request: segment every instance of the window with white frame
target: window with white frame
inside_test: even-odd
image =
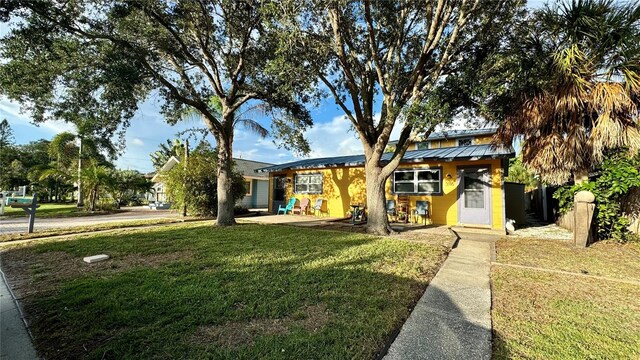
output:
[[[245,196],[251,196],[252,194],[252,181],[250,180],[245,180],[245,186],[246,192]]]
[[[296,174],[294,177],[294,193],[303,194],[321,194],[323,190],[322,178],[322,174],[318,173],[313,174]]]
[[[416,145],[416,150],[426,150],[430,149],[430,142],[426,141],[422,142],[417,142]]]
[[[473,143],[473,138],[461,138],[457,140],[457,145],[460,146],[471,146]]]
[[[416,169],[398,170],[394,172],[393,181],[393,189],[396,194],[442,194],[442,174],[441,169],[436,168],[434,169]]]

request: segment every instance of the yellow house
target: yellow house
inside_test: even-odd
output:
[[[516,156],[512,148],[495,148],[489,144],[495,129],[480,129],[434,133],[428,139],[411,145],[402,162],[387,182],[387,200],[393,203],[408,202],[410,214],[428,201],[430,223],[437,224],[488,228],[502,231],[505,227],[504,180],[508,166],[508,159]],[[366,192],[363,154],[328,158],[308,159],[262,168],[257,171],[269,173],[269,209],[273,214],[292,197],[301,200],[308,197],[312,206],[318,199],[322,199],[322,212],[334,217],[345,217],[351,210],[351,204],[366,204]],[[388,153],[383,156],[383,161],[390,158],[392,154]]]

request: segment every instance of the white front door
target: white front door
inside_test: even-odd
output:
[[[491,183],[490,168],[485,167],[481,168],[459,168],[458,172],[460,180],[458,190],[458,221],[460,225],[491,225]]]

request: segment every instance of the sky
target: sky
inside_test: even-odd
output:
[[[116,161],[116,167],[150,173],[153,169],[149,155],[168,139],[175,139],[177,133],[193,127],[204,127],[202,123],[190,122],[183,122],[172,126],[166,123],[159,111],[161,98],[152,94],[139,108],[126,131],[126,149]],[[349,121],[331,98],[326,98],[319,106],[310,109],[315,125],[305,133],[311,147],[310,157],[324,157],[357,154],[362,153],[362,146]],[[40,139],[49,139],[61,132],[74,130],[72,126],[63,122],[49,122],[38,124],[33,124],[28,113],[21,113],[19,104],[0,96],[0,119],[6,118],[13,130],[16,143],[21,144]],[[278,147],[270,137],[263,139],[256,135],[243,129],[236,129],[233,149],[234,157],[270,163],[282,163],[298,159],[293,153]],[[547,1],[541,0],[530,0],[529,6],[538,7]],[[463,128],[466,124],[458,122],[451,128]],[[392,134],[392,139],[397,139],[398,125]],[[0,29],[0,36],[6,35],[8,28]],[[262,119],[263,126],[269,128],[268,121]],[[206,139],[214,145],[213,137],[209,135]]]

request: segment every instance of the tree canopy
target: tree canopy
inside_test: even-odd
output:
[[[83,117],[104,116],[106,124],[127,124],[140,102],[153,90],[163,98],[162,111],[170,122],[178,121],[187,108],[196,109],[215,138],[218,150],[219,208],[218,225],[233,224],[233,201],[226,196],[231,190],[227,179],[231,166],[234,123],[234,112],[245,103],[254,101],[266,104],[272,121],[272,136],[287,138],[279,143],[286,148],[308,150],[302,131],[312,123],[309,113],[301,103],[308,99],[304,95],[309,82],[297,77],[304,65],[291,52],[295,49],[278,48],[277,28],[271,25],[278,14],[273,10],[280,2],[219,0],[167,2],[159,0],[117,1],[70,1],[6,0],[0,8],[0,20],[19,19],[18,25],[3,40],[0,55],[8,61],[0,67],[0,90],[11,98],[21,101],[38,121],[49,116],[65,119],[84,103]],[[212,97],[219,98],[223,109],[218,115],[210,105]]]

